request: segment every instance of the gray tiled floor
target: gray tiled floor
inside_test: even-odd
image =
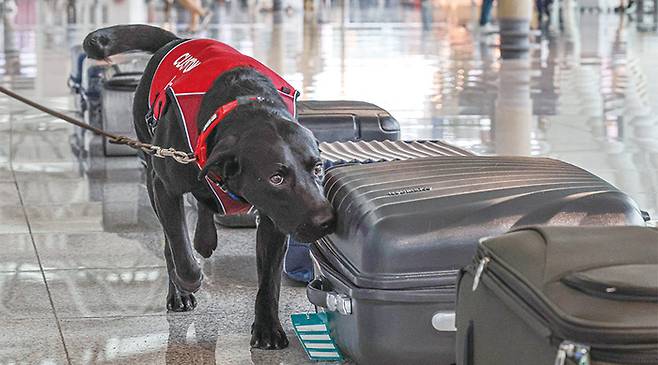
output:
[[[658,214],[658,119],[654,110],[658,102],[658,74],[654,73],[658,34],[636,32],[634,23],[613,14],[563,10],[579,20],[576,28],[567,24],[552,37],[536,39],[529,61],[499,60],[496,36],[483,36],[471,31],[475,12],[467,1],[437,1],[430,9],[430,23],[422,24],[422,10],[392,1],[379,4],[353,1],[342,11],[336,5],[322,6],[316,18],[304,18],[301,10],[278,15],[241,9],[237,0],[216,6],[210,29],[199,35],[218,38],[267,63],[300,88],[307,99],[363,99],[387,108],[402,123],[402,137],[443,139],[481,154],[545,155],[564,159],[597,173],[629,193],[643,209]],[[212,258],[202,262],[206,280],[199,294],[199,307],[191,314],[165,314],[166,272],[162,256],[162,235],[141,183],[142,174],[134,158],[76,158],[69,143],[72,127],[0,96],[0,348],[0,363],[34,364],[165,364],[308,364],[296,339],[286,351],[249,351],[249,335],[256,285],[253,229],[218,229],[220,246]],[[7,14],[2,24],[2,81],[24,94],[63,111],[75,108],[67,87],[69,49],[104,15],[109,22],[146,21],[143,0],[115,2],[103,9],[89,9],[91,3],[104,7],[105,2],[81,2],[79,24],[65,25],[64,9],[52,9],[62,2],[20,0],[18,15]],[[285,281],[281,296],[281,316],[290,333],[289,313],[308,310],[303,287]],[[155,11],[153,20],[162,22],[162,12]],[[193,212],[188,223],[193,227]]]

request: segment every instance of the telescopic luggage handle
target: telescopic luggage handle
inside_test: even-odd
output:
[[[351,299],[347,296],[336,292],[331,289],[327,283],[320,278],[316,278],[308,284],[306,290],[307,296],[310,302],[315,305],[323,308],[329,311],[336,312],[345,315],[350,315],[352,312],[352,306]]]

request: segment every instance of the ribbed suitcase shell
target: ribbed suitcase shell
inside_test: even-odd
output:
[[[360,164],[376,162],[382,162],[415,159],[428,157],[449,156],[474,156],[471,152],[443,142],[434,140],[429,140],[425,141],[357,141],[322,143],[320,145],[321,157],[325,162],[332,166],[344,164]]]
[[[427,140],[429,141],[356,141],[320,143],[321,157],[327,169],[336,166],[350,164],[359,164],[414,159],[426,157],[449,156],[472,156],[470,152],[443,142]],[[284,271],[291,279],[303,282],[308,282],[312,276],[312,264],[308,252],[308,243],[301,243],[290,238],[284,264]]]
[[[511,228],[533,224],[562,225],[617,225],[644,224],[641,211],[631,199],[608,183],[581,169],[563,162],[546,158],[462,156],[458,157],[440,157],[366,165],[339,167],[330,170],[325,180],[325,193],[337,211],[337,231],[314,244],[312,250],[320,271],[338,291],[352,297],[353,314],[348,316],[330,313],[331,328],[341,348],[360,364],[449,364],[454,362],[454,333],[433,331],[431,319],[439,311],[454,311],[454,292],[457,270],[470,262],[479,239],[503,233]]]
[[[516,231],[481,242],[474,262],[465,269],[460,277],[457,310],[457,356],[459,365],[505,365],[513,363],[547,365],[556,363],[561,343],[587,347],[592,365],[615,364],[658,364],[658,230],[644,227],[592,227],[577,229],[570,227],[534,227]],[[475,272],[479,272],[478,283],[474,285]],[[504,337],[496,336],[504,329]],[[487,263],[478,269],[485,258]]]

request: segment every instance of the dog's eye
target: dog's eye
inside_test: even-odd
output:
[[[324,169],[322,164],[320,163],[314,167],[314,168],[313,172],[315,176],[320,177],[324,174]]]
[[[279,174],[275,174],[270,177],[270,183],[274,185],[281,185],[284,181],[284,180],[283,176]]]

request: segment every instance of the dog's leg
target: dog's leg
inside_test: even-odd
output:
[[[174,261],[172,258],[170,244],[166,238],[165,249],[165,255],[169,279],[168,293],[166,299],[166,306],[168,310],[176,312],[186,311],[190,311],[195,308],[197,303],[194,294],[185,292],[178,289],[174,281],[177,276],[174,265]]]
[[[172,280],[174,270],[173,267],[173,261],[171,257],[171,252],[166,236],[165,239],[165,248],[164,252],[169,276],[169,285],[166,300],[166,306],[168,310],[179,311],[188,311],[193,309],[196,305],[196,300],[193,294],[184,295],[176,288]],[[154,186],[153,183],[155,176],[149,165],[147,168],[147,188],[150,201],[153,209],[160,220],[155,200]]]
[[[279,320],[278,309],[282,267],[282,262],[286,249],[286,236],[277,229],[271,219],[266,216],[261,216],[257,231],[257,259],[258,281],[258,291],[255,306],[255,320],[252,328],[251,347],[266,349],[281,349],[288,346],[288,340]]]
[[[198,202],[197,207],[198,217],[195,230],[194,241],[194,249],[205,258],[209,258],[217,247],[217,233],[214,221],[214,213],[205,204]]]
[[[194,309],[196,301],[192,293],[196,292],[201,286],[203,275],[201,269],[193,255],[192,249],[187,230],[182,197],[171,194],[167,191],[160,179],[152,176],[151,187],[157,214],[163,228],[165,236],[165,255],[169,276],[169,292],[167,296],[167,309],[175,311],[188,311]]]

